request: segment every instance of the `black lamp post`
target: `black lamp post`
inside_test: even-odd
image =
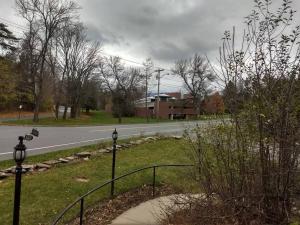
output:
[[[16,167],[15,172],[16,176],[15,177],[15,189],[14,204],[13,221],[13,225],[19,225],[20,206],[21,186],[22,168],[22,164],[26,157],[26,147],[24,143],[23,142],[24,140],[29,141],[33,139],[33,135],[38,137],[39,133],[36,129],[33,129],[30,135],[25,135],[25,137],[21,136],[18,137],[19,143],[14,147],[13,157],[16,163]]]
[[[112,166],[112,181],[115,178],[115,169],[116,153],[116,142],[118,138],[118,133],[115,128],[113,134],[112,132],[113,146],[113,151]],[[111,182],[111,197],[113,197],[114,193],[114,181]]]
[[[19,113],[18,117],[19,121],[21,117],[21,113],[23,106],[21,105],[19,105]]]
[[[25,137],[21,136],[19,138],[19,144],[15,146],[13,156],[16,163],[16,167],[15,174],[16,172],[15,181],[15,189],[14,208],[13,221],[13,225],[18,225],[19,223],[20,202],[21,186],[22,166],[22,162],[25,160],[26,156],[26,147],[23,142],[24,138]]]

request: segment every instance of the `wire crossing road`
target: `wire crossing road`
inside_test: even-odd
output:
[[[181,134],[186,128],[195,126],[197,124],[202,125],[206,125],[214,121],[192,121],[188,122],[174,122],[168,123],[146,124],[122,125],[99,126],[79,127],[37,127],[40,133],[39,137],[30,142],[26,142],[27,150],[28,155],[40,154],[52,151],[67,149],[80,146],[88,145],[105,140],[110,140],[112,132],[116,128],[119,134],[119,138],[122,139],[142,135],[166,134],[174,133]],[[11,159],[14,146],[18,143],[18,136],[24,135],[31,132],[32,127],[28,126],[0,126],[0,160]]]

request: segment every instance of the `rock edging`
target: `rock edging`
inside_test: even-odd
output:
[[[89,152],[87,151],[79,152],[69,156],[61,158],[49,160],[42,162],[34,164],[24,164],[22,165],[23,169],[22,173],[27,173],[42,172],[46,171],[50,169],[58,164],[67,164],[75,161],[82,160],[89,160],[91,157],[96,156],[100,154],[107,154],[112,153],[112,147],[106,147],[108,148],[104,148],[98,149],[94,151]],[[158,136],[149,136],[151,137],[146,137],[133,141],[126,143],[116,145],[116,149],[119,151],[120,150],[125,150],[133,146],[141,145],[142,144],[151,142],[156,141],[163,138],[164,137]],[[7,178],[15,174],[15,166],[6,169],[0,170],[0,180],[6,179]],[[183,137],[181,136],[172,136],[168,138],[180,139]]]

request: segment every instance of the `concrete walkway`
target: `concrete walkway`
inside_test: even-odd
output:
[[[172,210],[177,210],[181,208],[188,207],[187,199],[191,197],[194,198],[200,195],[193,195],[189,196],[185,195],[171,195],[169,196],[165,196],[150,200],[130,209],[122,214],[112,221],[111,225],[159,225],[160,220],[166,216],[165,212],[172,207]]]

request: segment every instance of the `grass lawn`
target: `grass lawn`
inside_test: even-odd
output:
[[[82,161],[69,164],[61,164],[45,172],[24,175],[22,185],[21,208],[21,220],[20,224],[25,225],[46,224],[50,224],[60,211],[78,197],[99,184],[103,183],[109,179],[111,175],[111,154],[105,154],[93,157],[88,161]],[[184,140],[163,139],[157,141],[136,146],[124,151],[118,151],[117,154],[116,172],[117,176],[138,168],[154,164],[160,164],[189,163],[186,152],[183,150]],[[14,177],[3,180],[0,184],[0,225],[12,224],[13,195],[14,189]],[[185,187],[189,178],[191,172],[189,168],[157,168],[157,182],[164,182],[172,184],[178,187]],[[116,194],[152,181],[152,171],[150,170],[126,178],[116,182]],[[41,160],[45,157],[44,159],[55,158],[81,150],[93,150],[98,147],[94,146],[74,149],[67,151],[51,153],[47,155],[31,157],[28,161],[33,162]],[[94,204],[100,200],[108,197],[109,193],[109,187],[96,192],[86,199],[86,204],[90,205]],[[75,207],[75,209],[69,212],[65,219],[73,218],[79,211],[79,207]],[[75,178],[85,178],[89,182],[79,182]],[[4,162],[5,166],[10,162]]]
[[[53,117],[49,118],[40,118],[39,123],[34,123],[31,119],[17,120],[3,122],[3,124],[18,125],[32,125],[55,126],[69,126],[92,125],[103,125],[118,124],[118,118],[114,118],[111,114],[103,111],[93,111],[88,114],[82,113],[81,117],[77,119],[69,119],[65,120],[61,119],[57,120]],[[138,117],[122,117],[122,124],[130,124],[147,123],[146,118]],[[219,119],[221,116],[215,115],[201,115],[198,120],[206,120]],[[173,122],[167,119],[162,119],[158,120],[154,118],[149,118],[149,123],[166,122]],[[223,118],[227,117],[225,114],[221,117]],[[176,119],[172,121],[177,121]]]
[[[66,120],[61,119],[57,120],[53,117],[49,118],[40,118],[39,122],[38,123],[34,123],[31,119],[17,120],[10,121],[4,122],[4,124],[21,125],[35,125],[58,126],[64,126],[91,125],[101,125],[118,124],[118,118],[114,118],[111,114],[103,111],[93,111],[88,114],[84,113],[82,113],[81,117],[77,119],[70,119],[70,118]],[[123,117],[122,120],[122,124],[147,123],[146,118],[136,117]],[[160,120],[158,121],[155,119],[148,118],[150,123],[168,121],[170,120]]]
[[[97,144],[88,145],[88,146],[77,147],[60,151],[55,151],[42,154],[35,155],[27,157],[25,162],[22,164],[32,164],[39,163],[45,161],[47,161],[53,159],[63,158],[69,156],[70,156],[76,153],[86,151],[95,151],[95,150],[112,146],[112,141],[105,141]],[[15,166],[15,161],[11,159],[11,160],[0,161],[0,170]],[[130,138],[118,140],[118,144],[120,144],[139,139],[139,137],[133,137],[131,138]]]

